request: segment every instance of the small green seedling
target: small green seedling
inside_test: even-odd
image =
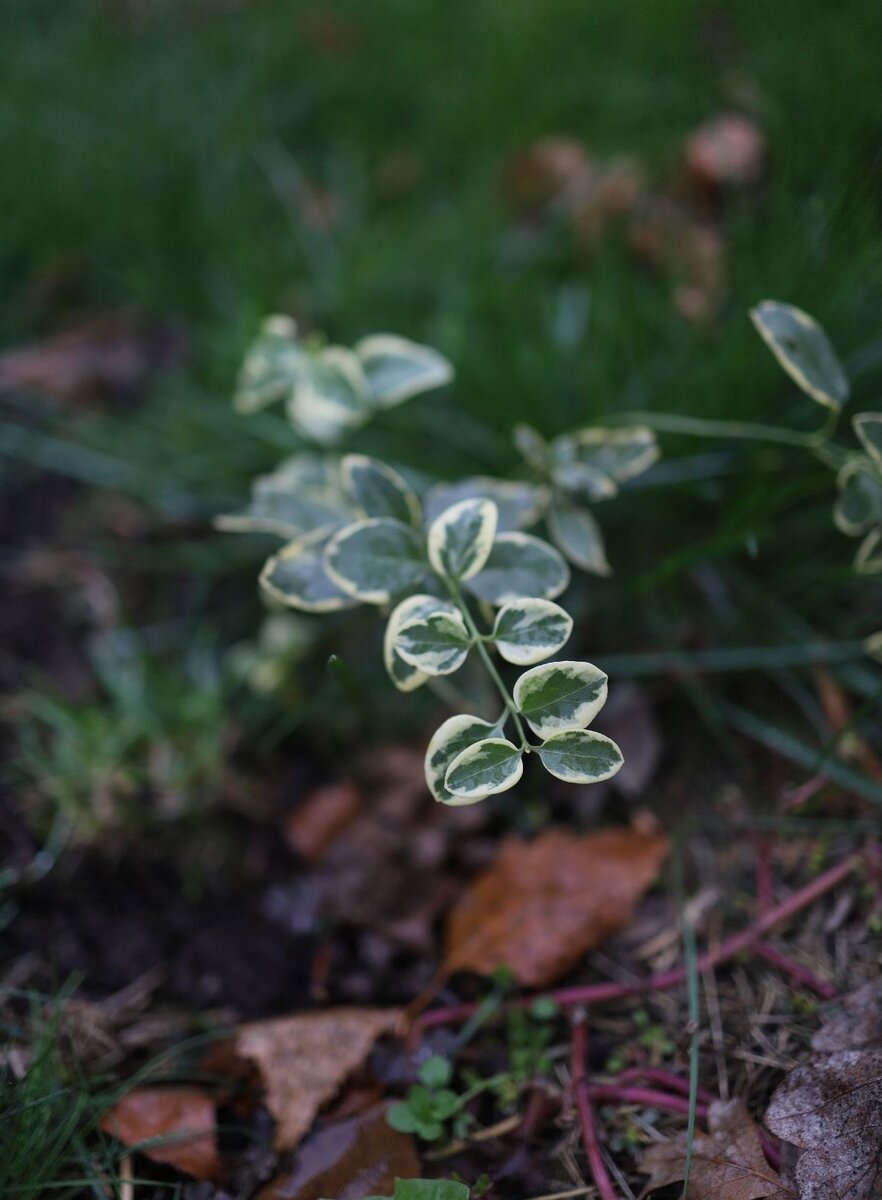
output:
[[[468,1128],[468,1116],[462,1110],[463,1100],[457,1093],[449,1088],[453,1075],[453,1067],[449,1060],[436,1054],[423,1061],[419,1071],[419,1083],[412,1086],[404,1100],[391,1106],[387,1114],[387,1120],[392,1127],[402,1132],[415,1134],[425,1141],[437,1141],[445,1135],[447,1123],[452,1121],[453,1132],[458,1136],[463,1136]]]

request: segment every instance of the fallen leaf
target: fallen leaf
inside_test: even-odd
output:
[[[272,1181],[258,1193],[256,1200],[317,1200],[330,1196],[338,1200],[358,1200],[370,1194],[393,1192],[396,1177],[411,1177],[419,1174],[420,1164],[412,1138],[393,1129],[385,1119],[386,1106],[381,1104],[358,1116],[330,1124],[309,1137],[299,1148],[293,1171]]]
[[[314,863],[320,860],[327,849],[337,838],[359,815],[361,808],[361,793],[352,781],[342,781],[319,788],[308,795],[304,801],[287,818],[284,829],[286,840],[299,855],[308,862]]]
[[[766,145],[764,136],[755,123],[742,115],[729,113],[718,116],[705,123],[688,137],[685,148],[686,166],[693,180],[700,188],[713,191],[725,186],[745,186],[757,182],[762,173]]]
[[[494,864],[477,878],[451,912],[447,920],[445,969],[449,972],[466,969],[487,975],[505,964],[524,986],[543,987],[567,971],[585,952],[630,921],[637,901],[657,877],[668,850],[668,839],[661,833],[613,829],[582,837],[550,829],[529,843],[513,837],[504,842]]]
[[[764,1120],[771,1132],[801,1149],[794,1171],[802,1200],[877,1200],[882,1194],[882,982],[871,983],[844,1000],[840,1012],[825,1024],[812,1040],[814,1054],[790,1073],[774,1094]]]
[[[291,1150],[299,1143],[324,1105],[334,1097],[347,1077],[361,1065],[380,1036],[394,1031],[402,1016],[402,1009],[337,1008],[253,1023],[239,1027],[235,1042],[237,1056],[256,1063],[263,1080],[267,1106],[276,1123],[275,1147],[280,1151]]]
[[[126,1146],[138,1148],[140,1153],[156,1162],[170,1165],[196,1179],[210,1181],[218,1177],[220,1166],[217,1142],[215,1105],[210,1095],[196,1088],[157,1087],[138,1087],[124,1095],[118,1103],[102,1117],[100,1124],[103,1131],[116,1137]],[[152,1145],[142,1146],[138,1144],[157,1138],[169,1139]]]

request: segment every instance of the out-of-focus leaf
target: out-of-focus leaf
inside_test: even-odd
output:
[[[262,570],[259,581],[265,592],[277,602],[301,611],[317,613],[331,612],[352,607],[358,602],[350,593],[342,590],[326,571],[325,552],[330,533],[322,529],[294,540],[267,561]]]
[[[369,404],[378,408],[393,407],[415,396],[450,383],[454,374],[451,363],[435,349],[395,335],[371,335],[356,344],[355,349],[368,383]]]
[[[824,330],[811,316],[794,306],[768,299],[759,303],[750,313],[753,323],[781,366],[804,392],[821,404],[836,410],[842,407],[849,395],[849,383],[837,355]]]
[[[425,498],[425,519],[430,522],[437,518],[444,510],[465,499],[485,499],[493,502],[497,508],[497,532],[501,533],[526,528],[536,523],[548,505],[548,492],[546,488],[525,482],[502,480],[484,476],[466,478],[455,483],[440,483],[430,489]]]
[[[168,1164],[197,1179],[210,1181],[217,1178],[220,1168],[217,1140],[215,1103],[211,1096],[196,1088],[156,1087],[137,1087],[125,1095],[101,1119],[101,1129],[116,1137],[126,1146],[136,1148],[153,1161]]]
[[[327,545],[324,558],[325,569],[332,580],[343,592],[365,603],[382,604],[419,584],[427,569],[420,538],[408,524],[389,518],[372,518],[346,527],[338,532]]]
[[[548,512],[548,527],[552,539],[565,556],[576,566],[599,576],[607,576],[612,573],[607,558],[602,534],[595,518],[587,508],[561,499],[553,502]]]
[[[556,549],[533,535],[516,532],[498,534],[483,569],[467,583],[467,589],[480,599],[496,607],[523,597],[554,599],[566,589],[570,579],[570,573],[566,563]]]
[[[416,496],[398,472],[378,460],[359,454],[350,454],[342,458],[341,473],[345,488],[359,512],[366,517],[388,517],[419,526],[422,516],[420,505]]]

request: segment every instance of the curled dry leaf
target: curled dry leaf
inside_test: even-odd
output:
[[[235,1054],[256,1064],[263,1079],[267,1106],[276,1123],[275,1148],[280,1151],[293,1149],[309,1129],[321,1108],[334,1097],[347,1077],[363,1063],[379,1036],[394,1031],[403,1016],[400,1009],[339,1008],[247,1024],[239,1028],[235,1041]]]
[[[643,893],[655,881],[668,850],[668,840],[662,833],[612,829],[581,837],[550,829],[529,843],[513,837],[504,842],[495,863],[472,884],[447,918],[445,968],[448,972],[465,969],[487,974],[506,965],[524,986],[541,987],[557,979],[606,936],[628,924]]]
[[[127,1093],[101,1119],[101,1128],[129,1147],[138,1146],[141,1153],[156,1162],[170,1165],[196,1179],[210,1181],[217,1178],[220,1166],[217,1142],[215,1105],[211,1096],[197,1088],[139,1087]],[[153,1139],[165,1139],[142,1148],[139,1144]]]
[[[796,1200],[794,1193],[783,1187],[776,1171],[768,1164],[761,1147],[758,1129],[741,1099],[711,1103],[708,1114],[709,1132],[695,1134],[686,1200]],[[686,1136],[684,1132],[672,1141],[651,1146],[640,1156],[639,1169],[650,1176],[644,1195],[658,1188],[681,1181],[684,1177],[686,1157]]]
[[[788,1075],[773,1096],[765,1120],[770,1131],[801,1149],[794,1172],[802,1200],[876,1200],[882,1195],[882,983],[877,982],[866,986],[844,1000],[840,1013],[827,1022],[813,1039],[814,1054]]]
[[[299,1149],[293,1171],[272,1181],[258,1193],[256,1200],[320,1200],[324,1197],[333,1197],[337,1200],[358,1200],[369,1195],[393,1193],[396,1178],[410,1178],[419,1175],[420,1163],[411,1137],[393,1129],[385,1120],[385,1106],[375,1106],[363,1114],[330,1124],[307,1139]]]

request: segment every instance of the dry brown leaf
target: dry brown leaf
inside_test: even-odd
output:
[[[358,1116],[326,1126],[307,1139],[299,1149],[294,1170],[272,1181],[258,1193],[256,1200],[319,1200],[330,1195],[339,1200],[358,1200],[367,1195],[392,1193],[396,1178],[417,1177],[420,1173],[420,1163],[411,1137],[392,1129],[385,1119],[386,1106],[381,1104]]]
[[[475,881],[450,913],[447,924],[445,969],[449,972],[465,969],[488,975],[505,964],[524,986],[543,987],[564,973],[606,936],[628,924],[639,899],[657,877],[668,850],[668,839],[661,833],[614,829],[580,837],[558,830],[548,830],[528,844],[514,837],[504,842],[495,863]]]
[[[139,1148],[139,1152],[156,1162],[167,1164],[197,1179],[211,1181],[218,1177],[220,1166],[217,1142],[215,1105],[210,1095],[196,1088],[138,1087],[125,1095],[101,1120],[101,1128],[129,1147],[156,1138],[169,1138],[161,1143]]]
[[[786,1200],[794,1194],[783,1187],[777,1173],[767,1162],[762,1150],[757,1126],[750,1117],[742,1100],[712,1102],[708,1113],[709,1132],[695,1134],[686,1200]],[[650,1146],[640,1157],[638,1170],[651,1176],[643,1195],[664,1186],[681,1181],[684,1177],[686,1156],[686,1136],[684,1132],[671,1142]]]
[[[345,829],[355,821],[360,814],[362,801],[361,793],[354,783],[345,780],[316,789],[287,818],[284,829],[286,839],[302,858],[311,863],[319,861],[329,847]]]
[[[276,1123],[275,1147],[280,1151],[293,1149],[309,1129],[321,1108],[334,1097],[347,1077],[363,1063],[379,1036],[394,1031],[402,1017],[402,1009],[337,1008],[243,1025],[237,1032],[235,1047],[237,1055],[256,1064],[262,1076],[266,1092],[266,1104]]]
[[[685,149],[687,167],[694,181],[702,188],[715,190],[728,185],[744,186],[757,182],[762,173],[766,145],[764,136],[758,127],[746,117],[731,113],[712,118],[688,137]]]
[[[882,1195],[882,983],[876,982],[861,989],[843,1001],[841,1012],[823,1026],[813,1040],[814,1054],[789,1074],[774,1094],[765,1118],[768,1129],[801,1150],[794,1173],[803,1200],[878,1200]]]

